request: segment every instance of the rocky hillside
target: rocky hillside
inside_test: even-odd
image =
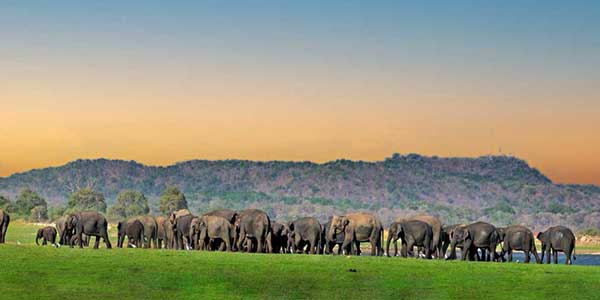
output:
[[[498,224],[523,223],[540,229],[551,224],[564,224],[579,228],[600,227],[600,186],[563,185],[553,184],[547,177],[518,158],[503,156],[490,156],[475,158],[444,158],[396,154],[382,161],[372,162],[341,160],[320,164],[309,162],[286,162],[282,161],[262,162],[235,160],[216,161],[198,160],[188,161],[165,167],[148,166],[132,161],[110,160],[78,160],[59,167],[32,170],[0,179],[0,193],[13,199],[22,188],[29,187],[46,197],[51,205],[63,205],[72,191],[85,187],[91,187],[104,193],[110,205],[120,190],[132,188],[144,192],[155,207],[158,197],[167,185],[176,185],[184,191],[192,209],[199,211],[225,207],[234,208],[257,207],[267,210],[274,218],[283,220],[302,215],[315,215],[323,219],[332,214],[359,210],[377,212],[386,223],[398,216],[421,212],[428,212],[441,216],[447,224],[482,219]]]

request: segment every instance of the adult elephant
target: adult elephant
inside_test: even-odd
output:
[[[216,216],[224,218],[230,222],[230,224],[234,225],[237,217],[237,212],[232,210],[226,209],[223,209],[219,210],[215,210],[204,214],[202,215],[212,216]]]
[[[451,238],[451,252],[450,257],[455,257],[456,253],[456,246],[461,243],[463,247],[462,252],[462,260],[475,260],[475,256],[478,248],[484,249],[489,251],[491,260],[494,261],[496,253],[495,250],[500,240],[500,238],[495,226],[485,222],[478,222],[465,226],[460,226],[454,229]]]
[[[144,235],[143,244],[145,248],[152,248],[158,249],[158,227],[156,219],[152,216],[146,215],[142,216],[134,217],[137,219],[143,224],[144,228]]]
[[[37,246],[38,244],[39,246],[39,239],[42,239],[42,245],[45,246],[49,241],[52,245],[56,245],[56,241],[57,231],[54,227],[50,226],[45,226],[47,227],[40,228],[37,232],[35,241]]]
[[[56,227],[59,238],[59,244],[62,245],[67,244],[68,242],[70,246],[71,235],[72,237],[72,232],[67,232],[64,234],[66,227],[66,221],[68,217],[68,215],[64,215],[56,220],[55,223],[55,227]]]
[[[254,245],[256,244],[256,252],[261,253],[265,251],[269,253],[272,252],[272,248],[270,236],[271,226],[270,218],[264,211],[257,209],[246,209],[239,214],[236,220],[235,225],[237,236],[236,240],[237,250],[251,252],[255,249]]]
[[[177,243],[178,239],[177,238],[177,219],[184,216],[191,215],[191,212],[187,209],[180,209],[169,214],[169,230],[172,237],[169,242],[169,247],[167,248],[175,249],[179,249],[179,247]],[[183,248],[183,240],[180,245],[182,250]]]
[[[398,253],[397,240],[401,238],[402,244],[402,257],[412,256],[413,248],[415,246],[423,248],[426,258],[431,260],[431,254],[433,250],[433,246],[432,242],[433,236],[433,232],[431,227],[427,222],[416,220],[409,220],[401,222],[394,222],[389,226],[386,250],[387,255],[389,256],[389,249],[390,243],[393,239],[395,255],[396,257]]]
[[[562,226],[555,226],[547,229],[546,231],[538,233],[537,238],[542,244],[542,251],[541,260],[543,261],[546,254],[546,263],[550,265],[550,256],[552,251],[553,256],[553,260],[556,265],[558,262],[558,252],[563,252],[566,257],[565,264],[572,264],[572,260],[576,260],[575,251],[575,236],[569,228]]]
[[[438,258],[443,258],[442,251],[441,232],[442,234],[442,223],[439,218],[431,215],[417,215],[407,219],[401,218],[396,219],[396,222],[400,222],[408,220],[417,220],[422,221],[428,223],[432,227],[433,235],[432,243],[433,245],[433,255]]]
[[[102,238],[105,243],[107,248],[112,248],[108,235],[108,223],[105,217],[101,214],[95,211],[84,211],[73,214],[69,214],[65,222],[65,229],[62,234],[61,240],[65,240],[65,236],[68,231],[74,231],[75,235],[74,237],[78,239],[78,244],[80,248],[83,248],[83,234],[96,237],[94,249],[97,249],[99,245],[99,239]]]
[[[288,247],[288,238],[289,230],[287,225],[277,222],[272,222],[271,227],[271,244],[273,249],[271,253],[287,253],[289,248]]]
[[[235,235],[235,229],[228,219],[219,216],[209,215],[204,215],[193,219],[190,225],[190,235],[195,246],[195,249],[209,250],[215,250],[219,249],[218,244],[223,244],[224,246],[223,250],[230,251],[234,248],[232,246]],[[211,245],[215,247],[211,249]]]
[[[190,235],[190,226],[194,218],[199,218],[195,216],[190,214],[189,215],[185,215],[175,218],[174,229],[175,249],[184,250],[191,250],[194,246],[193,242]]]
[[[0,244],[5,243],[6,232],[10,222],[10,215],[5,211],[1,209],[0,210]]]
[[[159,249],[162,249],[164,245],[164,247],[168,248],[169,241],[169,237],[168,233],[170,230],[169,226],[168,218],[163,216],[158,216],[160,217],[156,217],[157,229],[157,244]]]
[[[288,224],[289,234],[293,239],[294,253],[300,253],[304,252],[307,253],[315,254],[320,250],[322,228],[320,222],[316,219],[312,217],[304,217],[293,221]]]
[[[379,256],[383,255],[383,227],[381,221],[374,215],[366,213],[354,213],[341,216],[333,216],[330,227],[328,240],[332,241],[336,239],[336,235],[345,232],[345,238],[341,248],[346,249],[350,248],[352,254],[359,255],[356,249],[360,249],[360,242],[371,242],[371,256]]]
[[[530,254],[533,254],[537,263],[541,262],[536,249],[534,235],[527,227],[519,225],[515,225],[504,228],[498,228],[498,232],[501,240],[503,241],[501,256],[502,258],[506,252],[508,255],[508,261],[512,262],[513,259],[512,254],[514,250],[523,251],[525,255],[525,263],[530,263]]]
[[[142,248],[144,244],[144,226],[141,221],[137,218],[131,218],[125,221],[120,221],[117,226],[118,236],[117,247],[122,248],[126,236],[127,238],[127,248],[131,247]]]

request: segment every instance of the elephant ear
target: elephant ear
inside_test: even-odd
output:
[[[343,221],[343,227],[346,227],[350,222],[350,220],[346,218],[344,218]]]
[[[536,238],[541,241],[542,241],[543,237],[543,232],[538,232]]]

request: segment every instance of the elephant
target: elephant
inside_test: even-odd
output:
[[[272,252],[275,253],[287,253],[289,248],[288,245],[288,240],[289,228],[284,224],[276,222],[272,222],[271,227],[271,244],[273,249]]]
[[[558,252],[563,252],[566,257],[565,264],[572,264],[572,260],[576,260],[575,249],[575,243],[576,241],[575,236],[569,228],[562,226],[549,227],[546,231],[537,233],[537,239],[542,243],[541,261],[543,261],[546,254],[546,263],[550,265],[550,256],[552,251],[553,256],[553,260],[556,265],[558,262]]]
[[[130,218],[129,220],[123,221],[118,222],[117,226],[118,234],[117,248],[123,248],[123,243],[125,239],[125,236],[127,236],[127,247],[143,248],[144,242],[144,226],[141,221],[137,218]]]
[[[168,248],[169,241],[169,237],[168,232],[170,231],[168,228],[168,218],[163,216],[158,216],[160,217],[156,217],[157,229],[157,245],[159,249],[162,249],[164,245],[164,247]]]
[[[101,214],[95,211],[84,211],[79,213],[69,214],[64,224],[65,229],[62,233],[61,240],[65,241],[66,233],[70,231],[74,231],[79,247],[83,249],[83,234],[96,237],[94,249],[97,249],[99,245],[99,238],[103,239],[108,249],[112,248],[108,235],[108,223],[105,217]]]
[[[530,263],[530,254],[533,254],[537,263],[541,263],[540,259],[536,250],[535,241],[533,234],[527,227],[519,225],[514,225],[507,227],[497,229],[501,241],[503,241],[501,256],[503,259],[505,253],[508,253],[508,261],[512,262],[513,258],[512,257],[513,250],[523,251],[525,255],[525,263]]]
[[[418,220],[409,220],[401,222],[393,222],[390,226],[388,232],[386,252],[389,257],[389,249],[390,243],[393,239],[394,247],[394,256],[398,255],[397,240],[401,238],[402,244],[402,257],[412,256],[413,247],[415,246],[423,248],[426,258],[431,260],[431,255],[433,251],[433,231],[431,226],[426,222]]]
[[[320,253],[329,254],[333,254],[333,251],[336,245],[338,246],[337,253],[339,255],[341,255],[344,249],[342,249],[342,245],[345,239],[345,233],[341,232],[335,235],[335,240],[328,240],[329,233],[328,235],[331,225],[331,220],[323,225],[322,235],[321,248]],[[361,248],[357,249],[359,256],[360,254],[360,249]]]
[[[10,215],[5,211],[1,209],[0,210],[0,244],[6,243],[5,242],[6,234],[10,221]]]
[[[177,242],[176,234],[177,228],[176,222],[177,218],[182,217],[187,215],[191,215],[191,212],[187,209],[180,209],[169,214],[169,228],[167,234],[168,235],[172,235],[172,238],[169,239],[169,244],[168,248],[173,249],[178,249]]]
[[[68,240],[69,242],[69,246],[71,240],[72,232],[68,232],[64,235],[63,236],[63,232],[65,232],[66,220],[68,217],[68,215],[64,215],[55,221],[55,225],[58,233],[59,239],[59,244],[63,245],[67,243]],[[63,240],[64,237],[66,237],[66,240]]]
[[[224,246],[224,251],[230,251],[234,248],[232,246],[235,236],[235,229],[228,219],[219,216],[211,215],[204,215],[193,219],[190,225],[190,232],[189,234],[192,238],[195,249],[210,250],[214,250],[218,249],[216,241],[220,241]],[[215,245],[214,249],[210,249],[211,244]]]
[[[190,234],[190,225],[193,219],[198,217],[190,214],[186,214],[188,215],[183,215],[176,218],[173,224],[174,228],[174,238],[175,242],[174,249],[185,250],[183,249],[189,250],[194,247]]]
[[[293,252],[302,253],[302,252],[316,254],[321,247],[321,237],[322,227],[318,220],[312,217],[304,217],[293,221],[288,224],[289,231],[288,235],[293,241]]]
[[[494,262],[496,254],[495,250],[500,240],[496,227],[486,222],[477,222],[469,225],[456,227],[451,234],[451,252],[450,257],[456,257],[456,246],[461,243],[463,244],[462,255],[462,260],[475,260],[475,256],[478,248],[489,250],[490,254],[490,259]],[[485,252],[483,252],[484,258],[481,260],[485,260]]]
[[[271,229],[271,224],[269,216],[263,211],[258,209],[247,209],[238,214],[235,223],[236,233],[236,241],[237,249],[240,251],[246,250],[248,252],[254,252],[254,245],[256,242],[256,252],[261,253],[266,251],[268,253],[272,252],[272,248],[270,235]]]
[[[442,228],[442,232],[440,234],[440,241],[442,245],[441,249],[441,253],[442,257],[446,257],[447,252],[449,245],[450,247],[451,239],[451,235],[455,228],[462,226],[466,226],[466,224],[456,224],[452,225],[449,225]],[[462,243],[459,243],[455,246],[461,249],[462,249]],[[452,257],[453,260],[456,257]]]
[[[144,237],[145,239],[143,245],[146,248],[152,248],[158,249],[158,227],[156,219],[152,216],[147,215],[145,216],[138,216],[134,218],[138,219],[143,224],[144,228]]]
[[[400,222],[408,220],[417,220],[422,221],[428,223],[432,227],[433,233],[433,237],[432,241],[433,245],[433,254],[435,257],[440,259],[443,258],[442,251],[442,243],[441,239],[442,227],[442,223],[439,218],[431,215],[418,215],[407,219],[399,218],[396,219],[396,222]]]
[[[57,245],[56,242],[57,231],[54,227],[50,226],[45,226],[47,227],[40,228],[37,232],[35,241],[37,246],[38,244],[39,246],[39,239],[43,239],[42,244],[44,247],[49,242],[53,245]]]
[[[224,209],[220,209],[222,210],[215,210],[204,214],[202,215],[213,216],[217,216],[222,217],[226,219],[230,222],[230,224],[234,225],[238,213],[232,210]]]
[[[328,240],[331,241],[336,240],[336,235],[344,231],[345,237],[342,247],[345,251],[349,246],[351,254],[359,255],[357,249],[360,249],[360,242],[371,242],[371,256],[379,256],[383,255],[383,226],[379,218],[374,215],[366,213],[354,213],[340,216],[333,216],[328,235]]]

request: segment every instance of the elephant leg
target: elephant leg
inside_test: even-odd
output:
[[[567,249],[564,251],[565,257],[565,264],[570,265],[572,264],[572,259],[571,261],[572,255],[572,249]]]
[[[513,262],[513,252],[512,248],[508,248],[508,260],[509,262]]]
[[[100,237],[98,236],[96,236],[95,240],[94,249],[98,249],[99,245],[99,241]]]
[[[77,230],[77,233],[76,233],[78,241],[78,245],[81,250],[83,247],[83,241],[82,232],[81,230]]]
[[[398,256],[398,238],[395,237],[393,240],[394,246],[394,256]]]
[[[554,250],[553,251],[553,256],[554,264],[558,264],[558,251]]]
[[[525,259],[524,263],[529,263],[530,261],[530,252],[527,250],[524,251]]]
[[[352,241],[349,237],[349,235],[346,235],[346,237],[343,243],[342,242],[342,246],[341,248],[345,251],[347,251],[348,248],[351,248],[352,244],[351,246]],[[348,253],[351,254],[353,253]]]
[[[546,263],[549,264],[551,263],[551,251],[549,247],[546,250]]]
[[[111,243],[108,236],[108,232],[105,230],[102,234],[102,238],[104,242],[107,249],[111,249],[112,247]]]
[[[373,237],[370,238],[371,250],[371,256],[377,256],[377,240]]]
[[[533,253],[533,254],[535,258],[536,262],[537,264],[538,262],[538,264],[542,262],[542,261],[539,256],[536,249],[535,248],[530,251]]]

